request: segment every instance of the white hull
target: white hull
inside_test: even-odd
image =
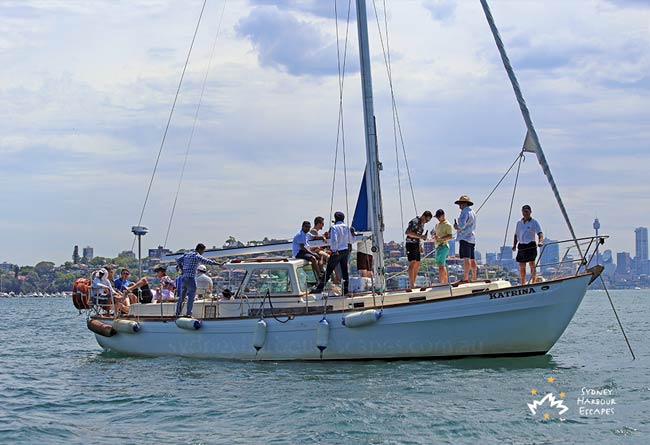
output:
[[[382,317],[373,324],[353,328],[342,325],[342,317],[351,312],[327,314],[330,327],[327,347],[322,355],[323,359],[361,359],[439,357],[478,355],[544,354],[553,346],[567,327],[583,298],[592,275],[586,274],[575,277],[458,297],[384,307]],[[133,334],[119,333],[111,337],[96,335],[98,343],[106,349],[122,353],[140,355],[171,355],[206,358],[257,360],[319,360],[322,356],[316,345],[317,323],[323,318],[322,314],[296,316],[283,324],[271,317],[264,318],[268,325],[266,339],[262,348],[257,353],[252,343],[258,318],[207,319],[199,330],[191,331],[177,327],[173,319],[163,321],[140,318],[141,331]],[[109,325],[113,320],[101,319]],[[277,317],[284,321],[287,317]]]

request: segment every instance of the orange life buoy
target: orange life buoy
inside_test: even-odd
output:
[[[89,298],[89,294],[90,280],[85,278],[78,278],[74,283],[73,287],[72,296],[72,300],[75,307],[80,310],[90,308]]]

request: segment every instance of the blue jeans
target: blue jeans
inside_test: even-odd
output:
[[[187,296],[188,300],[187,306],[187,310],[186,314],[191,317],[192,313],[192,309],[195,296],[196,292],[196,284],[195,277],[189,277],[183,276],[181,283],[181,289],[180,296],[177,302],[176,312],[176,316],[180,316],[185,296]]]

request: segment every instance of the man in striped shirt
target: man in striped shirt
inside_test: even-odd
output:
[[[196,278],[197,269],[200,263],[215,265],[220,264],[215,261],[201,255],[207,250],[205,244],[199,243],[194,250],[186,253],[177,259],[177,265],[182,271],[181,290],[176,309],[176,317],[180,316],[185,295],[188,299],[186,316],[191,318],[193,304],[196,292]]]

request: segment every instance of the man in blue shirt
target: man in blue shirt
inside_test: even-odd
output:
[[[206,249],[205,244],[199,243],[194,250],[186,253],[177,259],[177,265],[183,270],[181,292],[177,303],[176,312],[176,317],[180,316],[185,296],[187,296],[188,300],[186,316],[191,318],[193,304],[196,292],[196,282],[195,278],[199,263],[215,265],[220,263],[202,256]]]
[[[309,242],[312,238],[310,235],[311,223],[308,221],[303,221],[300,231],[294,236],[292,244],[292,253],[295,258],[306,260],[310,262],[315,275],[319,280],[322,274],[322,270],[319,263],[317,254],[311,250]]]
[[[128,279],[130,275],[130,273],[128,269],[125,268],[121,270],[121,272],[120,277],[114,281],[115,286],[116,290],[120,291],[121,292],[125,290],[125,288],[132,284]]]
[[[335,224],[330,229],[330,248],[332,253],[328,261],[325,276],[319,283],[315,291],[322,292],[326,283],[328,282],[335,268],[340,264],[343,284],[343,295],[348,294],[349,277],[348,264],[348,258],[353,238],[353,234],[350,228],[344,222],[344,216],[343,212],[337,211],[334,215]]]
[[[457,240],[459,240],[459,256],[463,259],[464,273],[464,282],[470,281],[470,270],[473,275],[472,281],[477,280],[477,268],[475,258],[475,239],[476,215],[470,207],[474,204],[467,195],[462,195],[455,203],[461,210],[458,221],[454,220],[454,227],[457,231]]]

